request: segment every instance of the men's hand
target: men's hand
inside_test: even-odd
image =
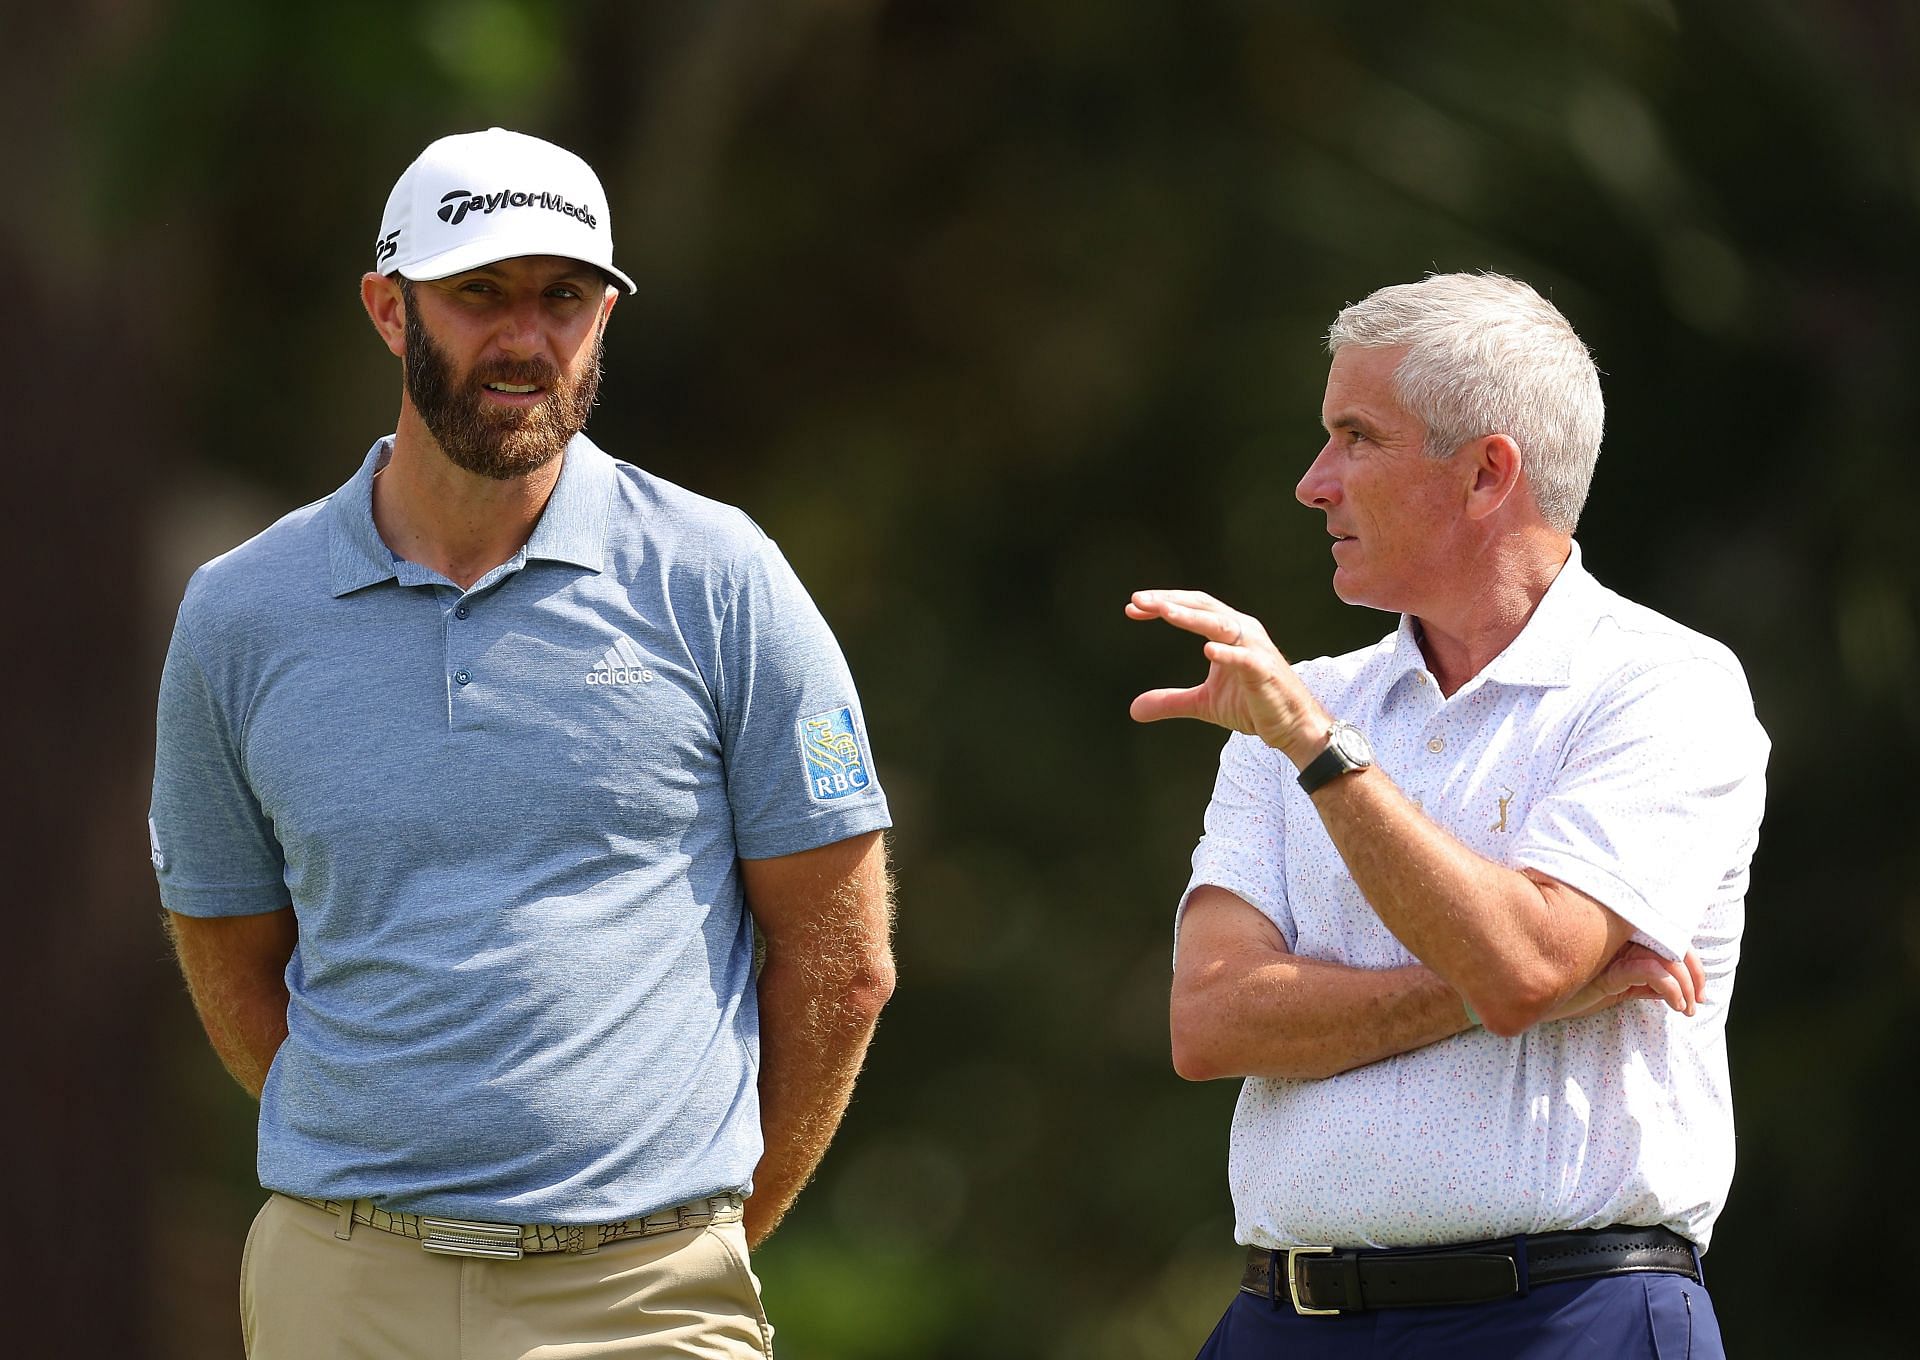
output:
[[[1683,1015],[1692,1017],[1705,993],[1705,973],[1699,956],[1689,948],[1681,962],[1671,961],[1642,945],[1629,940],[1591,981],[1561,1002],[1545,1019],[1558,1020],[1592,1014],[1628,1000],[1659,1000]]]
[[[1303,764],[1317,753],[1331,720],[1254,617],[1238,612],[1203,592],[1165,589],[1135,592],[1125,609],[1128,617],[1138,620],[1160,619],[1206,640],[1202,651],[1211,665],[1204,683],[1187,689],[1156,689],[1137,696],[1129,713],[1139,723],[1186,716],[1255,736]]]

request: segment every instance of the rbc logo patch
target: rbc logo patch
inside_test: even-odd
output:
[[[829,801],[863,791],[870,786],[870,778],[850,706],[801,719],[798,726],[810,796],[817,801]]]

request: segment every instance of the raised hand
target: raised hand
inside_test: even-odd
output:
[[[1194,687],[1149,690],[1133,700],[1129,714],[1139,723],[1182,717],[1202,720],[1234,731],[1256,735],[1270,745],[1286,752],[1296,742],[1308,747],[1306,757],[1317,752],[1331,721],[1269,637],[1258,619],[1235,610],[1201,591],[1163,589],[1136,592],[1126,607],[1127,617],[1143,621],[1158,619],[1205,639],[1202,651],[1210,666],[1205,681]]]

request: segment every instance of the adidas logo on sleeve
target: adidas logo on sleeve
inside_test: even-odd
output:
[[[625,685],[649,683],[655,678],[643,654],[629,638],[621,636],[593,666],[586,676],[588,686],[603,685]]]

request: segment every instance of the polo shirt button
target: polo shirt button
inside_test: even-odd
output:
[[[457,606],[455,612],[455,617],[459,619],[465,619],[469,617],[470,611],[469,607],[465,603]]]
[[[457,684],[464,686],[470,682],[471,676],[467,670],[461,669],[455,673],[454,678]]]
[[[1443,752],[1446,744],[1443,738],[1436,736],[1427,742],[1427,749],[1434,754],[1439,754]]]

